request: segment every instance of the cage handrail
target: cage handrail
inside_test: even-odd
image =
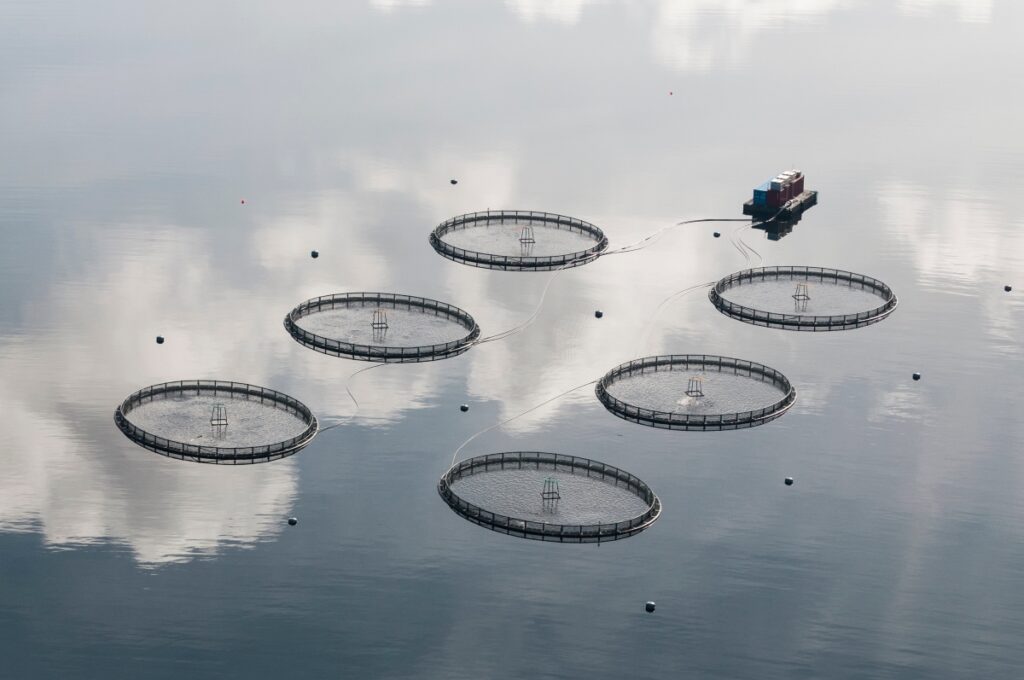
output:
[[[430,234],[429,243],[441,255],[453,260],[492,269],[522,269],[545,270],[578,266],[596,259],[608,246],[608,238],[599,227],[578,218],[540,211],[504,210],[488,210],[459,215],[443,221]],[[444,241],[442,237],[449,232],[465,229],[480,221],[503,220],[514,220],[523,218],[553,224],[558,228],[563,228],[592,236],[596,242],[592,247],[571,253],[546,256],[521,255],[517,256],[502,255],[460,248]]]
[[[785,375],[777,370],[757,362],[729,357],[701,354],[675,354],[646,357],[632,360],[612,369],[599,380],[595,388],[596,395],[609,411],[625,419],[673,429],[736,429],[758,425],[781,416],[792,407],[796,400],[796,389]],[[656,372],[661,366],[675,371],[677,366],[688,368],[698,366],[702,368],[715,367],[722,373],[724,368],[732,368],[735,375],[744,370],[747,376],[760,375],[784,393],[783,398],[762,408],[721,414],[687,414],[642,407],[620,400],[609,392],[609,388],[620,376],[646,372],[652,367]]]
[[[662,507],[660,499],[647,484],[632,474],[613,466],[580,456],[534,451],[512,451],[484,455],[464,460],[452,466],[438,481],[438,493],[456,513],[475,523],[488,528],[529,538],[575,542],[614,540],[631,536],[649,527],[660,515]],[[536,469],[570,470],[585,469],[589,478],[592,471],[599,471],[603,478],[610,476],[624,483],[628,489],[649,505],[644,513],[617,522],[586,524],[568,524],[539,522],[509,516],[489,511],[462,498],[450,487],[454,481],[476,473],[481,468],[486,471],[496,466],[500,469],[522,469],[525,464],[534,464]]]
[[[311,348],[360,360],[374,361],[405,360],[411,361],[452,356],[466,351],[481,334],[481,329],[469,313],[454,305],[424,297],[395,293],[354,292],[324,295],[304,301],[291,310],[286,316],[284,322],[285,327],[295,340]],[[433,310],[442,314],[445,318],[455,321],[470,332],[465,336],[445,343],[415,346],[370,345],[348,342],[320,335],[307,330],[298,325],[299,319],[325,309],[353,306],[355,302],[367,302],[396,309],[401,305],[407,309],[418,308]]]
[[[143,447],[165,455],[193,458],[202,461],[216,461],[283,457],[300,449],[309,443],[318,431],[318,421],[309,408],[295,398],[273,389],[241,382],[212,380],[181,380],[160,383],[142,388],[128,396],[117,408],[114,415],[115,422],[125,435]],[[268,400],[271,405],[299,416],[307,426],[302,432],[286,440],[265,445],[242,447],[201,446],[158,436],[136,425],[129,420],[128,415],[134,408],[148,400],[175,392],[189,391],[238,394],[260,397],[261,401]]]
[[[898,298],[889,286],[876,278],[840,269],[802,266],[773,266],[753,268],[739,271],[722,278],[709,291],[709,299],[719,311],[734,318],[767,325],[775,325],[785,328],[819,328],[861,326],[876,323],[891,314],[898,304]],[[726,299],[723,294],[727,290],[739,285],[746,281],[780,279],[784,277],[823,281],[827,279],[859,284],[861,289],[869,289],[878,294],[884,300],[883,304],[866,311],[847,314],[825,315],[793,314],[756,309]]]

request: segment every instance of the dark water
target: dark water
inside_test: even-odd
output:
[[[1024,325],[1024,222],[1018,210],[1024,175],[1024,143],[1019,126],[1024,78],[1024,7],[1012,0],[543,2],[195,3],[14,1],[0,4],[0,663],[2,678],[356,677],[361,678],[1014,678],[1024,664],[1024,487],[1021,330]],[[523,448],[583,455],[625,468],[651,483],[666,508],[656,526],[635,538],[601,546],[539,544],[484,531],[452,514],[433,487],[466,437],[638,356],[654,352],[712,353],[758,360],[787,374],[800,392],[793,411],[767,426],[739,432],[665,432],[630,424],[605,412],[588,386],[476,439],[460,455]],[[449,301],[472,313],[488,335],[516,325],[531,313],[550,275],[481,271],[439,258],[426,243],[430,228],[452,215],[490,208],[546,209],[592,221],[619,247],[684,218],[735,217],[752,187],[792,165],[803,169],[821,201],[778,243],[732,225],[681,226],[641,252],[608,257],[558,276],[534,325],[443,363],[385,366],[354,379],[358,413],[343,386],[358,365],[299,347],[282,328],[283,315],[300,301],[332,291],[391,290]],[[114,405],[144,384],[187,378],[235,379],[283,390],[308,404],[329,429],[293,459],[227,469],[164,459],[131,444],[111,423]],[[716,313],[701,290],[658,307],[670,294],[748,265],[731,240],[740,236],[771,264],[819,264],[874,275],[895,288],[901,305],[888,321],[856,332],[801,334],[750,327]]]

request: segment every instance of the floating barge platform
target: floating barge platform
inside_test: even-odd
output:
[[[784,221],[799,219],[803,212],[817,204],[818,192],[811,189],[811,191],[804,191],[795,197],[790,199],[780,206],[772,206],[765,204],[756,204],[754,198],[745,202],[743,208],[743,214],[759,218],[771,218]]]

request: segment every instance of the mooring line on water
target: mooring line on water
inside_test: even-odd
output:
[[[675,292],[663,300],[655,309],[645,329],[641,334],[641,342],[640,346],[641,350],[648,346],[651,332],[657,320],[658,315],[665,306],[672,301],[688,294],[694,291],[712,286],[717,282],[712,281],[710,282],[696,284]]]
[[[709,287],[717,283],[713,281],[693,285],[675,292],[666,298],[656,307],[645,329],[641,334],[641,350],[649,344],[650,334],[661,311],[667,304],[678,298],[696,290]],[[730,234],[730,242],[733,246],[744,258],[746,266],[750,266],[752,258],[751,253],[759,259],[759,265],[763,263],[764,259],[761,254],[746,243],[739,234],[745,225],[740,224]],[[693,222],[712,221],[735,221],[748,222],[752,225],[760,224],[764,222],[755,222],[745,219],[709,220],[694,220]],[[679,223],[675,226],[692,222],[689,221]],[[656,234],[646,238],[645,241],[653,238]],[[613,252],[633,252],[631,251],[621,250]]]
[[[696,284],[675,292],[663,300],[655,309],[645,329],[641,334],[641,349],[648,346],[651,332],[662,309],[669,303],[696,290],[713,286],[716,282],[712,281],[704,283]],[[755,250],[744,242],[738,234],[743,228],[741,224],[732,233],[730,241],[740,254],[744,256],[745,262],[749,267],[751,263],[751,252],[758,257],[760,266],[764,258]]]
[[[745,242],[742,236],[740,236],[739,241],[743,247],[754,254],[758,258],[758,262],[757,266],[762,266],[764,263],[764,258],[761,253]]]
[[[745,263],[749,266],[753,263],[751,255],[758,257],[758,266],[762,265],[764,261],[763,256],[746,242],[740,234],[742,227],[739,227],[734,230],[730,239],[734,246],[738,248],[745,259]]]
[[[764,222],[755,222],[748,218],[700,218],[681,221],[664,227],[638,241],[614,250],[601,253],[598,258],[610,255],[629,253],[644,249],[652,244],[654,240],[667,231],[676,227],[690,224],[720,222],[743,222],[751,225],[760,224]],[[571,267],[571,264],[556,269],[543,289],[542,294],[535,309],[525,321],[509,329],[477,340],[472,344],[479,345],[501,340],[511,337],[523,331],[535,321],[541,311],[550,287],[557,276]],[[752,252],[763,262],[763,258],[740,238],[738,244],[736,239],[730,239],[733,245],[745,258],[748,265],[752,257],[743,249],[748,248]],[[742,224],[736,231],[742,229]]]
[[[738,241],[738,233],[741,228],[742,230],[742,225],[731,232],[729,236],[729,242],[733,247],[744,259],[744,264],[749,265],[751,257],[740,245]]]
[[[345,383],[345,387],[346,391],[354,403],[356,408],[357,413],[360,407],[360,406],[358,401],[350,388],[351,381],[358,375],[364,372],[385,366],[385,363],[379,363],[368,367],[362,368],[350,374]]]
[[[522,412],[507,419],[492,425],[472,435],[466,440],[454,451],[452,461],[450,467],[455,465],[458,455],[468,444],[481,435],[511,422],[571,393],[589,385],[595,384],[599,381],[595,379],[585,383],[574,387],[544,401]]]
[[[698,219],[685,220],[663,227],[650,235],[636,242],[611,251],[607,251],[601,255],[601,257],[610,255],[621,254],[638,251],[648,247],[656,239],[669,230],[681,226],[699,223],[722,222],[751,222],[750,218],[702,218]]]
[[[321,433],[338,427],[344,424],[358,413],[360,408],[360,404],[351,390],[350,385],[353,379],[358,375],[364,372],[387,365],[386,363],[375,363],[373,365],[361,368],[355,371],[347,377],[344,384],[346,392],[353,402],[355,406],[355,410],[346,419],[320,429]]]
[[[524,330],[534,322],[539,315],[549,290],[556,277],[567,269],[564,267],[558,269],[549,277],[548,281],[542,290],[542,294],[535,309],[525,321],[509,329],[478,340],[473,344],[477,345],[504,339],[516,334]]]

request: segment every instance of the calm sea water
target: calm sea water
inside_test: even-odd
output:
[[[1024,379],[1024,220],[1018,210],[1024,167],[1019,121],[1024,98],[1024,6],[1012,0],[714,0],[460,2],[156,3],[6,0],[0,8],[0,678],[352,677],[357,678],[1015,678],[1024,664]],[[542,544],[493,534],[455,516],[434,488],[463,440],[632,358],[656,352],[711,353],[760,361],[790,376],[800,393],[793,411],[767,426],[739,432],[664,432],[608,415],[587,386],[473,440],[459,456],[527,448],[583,455],[624,468],[652,484],[666,510],[650,531],[598,547]],[[605,228],[614,249],[683,219],[736,216],[753,186],[795,165],[821,200],[782,241],[730,225],[692,225],[667,232],[650,247],[558,274],[535,323],[517,335],[435,364],[386,366],[358,376],[344,389],[359,364],[305,350],[284,332],[282,318],[297,302],[325,293],[381,289],[442,299],[470,311],[488,335],[515,326],[531,314],[552,274],[501,273],[465,267],[436,256],[426,241],[430,228],[452,215],[490,208],[538,209],[574,215]],[[296,457],[266,465],[225,468],[166,460],[131,444],[111,422],[116,403],[143,385],[188,377],[239,380],[283,390],[308,404],[329,429]],[[702,289],[661,304],[674,293],[757,262],[731,243],[740,237],[770,264],[828,265],[876,276],[896,289],[901,307],[879,326],[842,333],[800,334],[745,326],[714,311]]]

